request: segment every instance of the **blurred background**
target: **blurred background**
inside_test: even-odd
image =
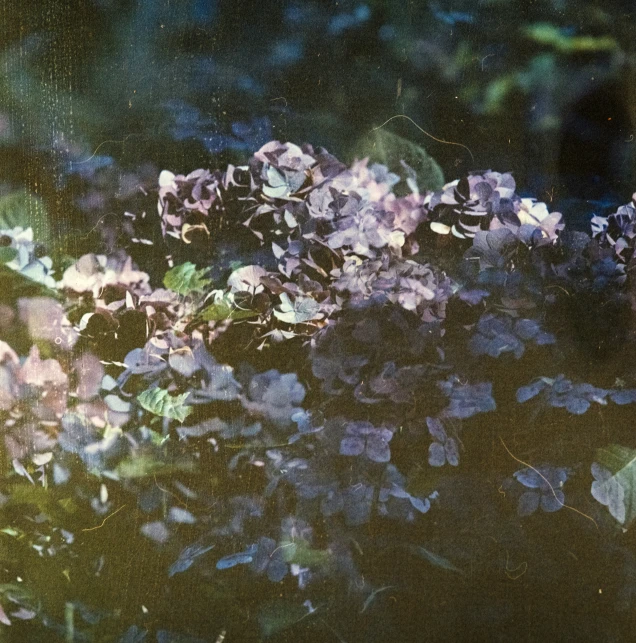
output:
[[[532,195],[562,211],[573,226],[629,200],[635,189],[636,93],[634,21],[636,10],[632,0],[269,0],[44,0],[34,3],[4,0],[0,5],[0,227],[14,224],[27,215],[45,244],[73,238],[74,248],[114,245],[130,201],[154,187],[161,168],[181,172],[245,161],[260,145],[272,139],[323,146],[346,161],[352,160],[365,137],[379,125],[423,147],[440,164],[448,181],[476,168],[514,172],[521,194]]]

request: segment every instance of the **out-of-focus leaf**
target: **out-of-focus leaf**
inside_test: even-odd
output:
[[[387,166],[393,172],[403,174],[402,160],[417,173],[417,186],[423,190],[438,190],[442,188],[445,182],[442,170],[435,160],[426,152],[424,148],[381,127],[373,131],[359,140],[354,152],[358,158],[368,157],[371,161],[380,163]]]
[[[184,421],[192,411],[192,407],[185,405],[185,401],[188,397],[190,393],[186,393],[175,396],[170,395],[168,391],[158,387],[154,387],[144,391],[137,396],[138,403],[146,410],[156,415],[176,420],[180,422]]]
[[[165,287],[181,295],[187,295],[193,292],[199,292],[204,290],[206,286],[210,284],[210,280],[203,276],[207,273],[207,269],[197,270],[196,265],[190,262],[185,262],[167,271],[164,277],[163,283]]]
[[[60,517],[60,507],[68,513],[72,513],[78,508],[72,499],[58,500],[50,490],[39,486],[33,486],[29,484],[16,484],[10,488],[9,502],[16,505],[23,504],[33,505],[41,512],[53,516]]]
[[[526,27],[524,31],[527,37],[542,45],[552,46],[558,51],[562,53],[571,53],[584,52],[588,53],[599,52],[607,52],[616,50],[618,46],[617,40],[610,36],[569,35],[557,26],[549,23],[538,23]]]
[[[307,615],[307,608],[301,605],[285,601],[276,601],[263,606],[260,611],[258,619],[263,637],[268,638],[288,628]]]
[[[168,475],[180,471],[191,472],[195,468],[192,462],[187,460],[171,462],[167,462],[154,458],[149,455],[137,455],[121,461],[115,470],[116,475],[122,479],[131,479],[162,475]]]
[[[435,566],[445,570],[461,574],[465,573],[461,569],[457,568],[452,562],[440,555],[421,546],[409,546],[409,550],[410,552],[427,560]]]

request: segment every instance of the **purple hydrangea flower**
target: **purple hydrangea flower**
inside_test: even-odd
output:
[[[443,412],[444,417],[460,419],[466,419],[478,413],[487,412],[492,411],[496,409],[496,404],[492,394],[492,384],[489,382],[479,383],[472,385],[462,383],[455,374],[444,381],[439,381],[438,385],[444,394],[449,397],[449,404]]]
[[[306,392],[304,386],[299,382],[296,373],[282,374],[274,368],[253,377],[248,387],[248,397],[243,398],[243,405],[248,411],[264,417],[280,427],[286,427],[292,424],[292,416],[302,410],[299,406],[304,399]]]
[[[389,462],[390,458],[390,452],[389,443],[393,436],[393,432],[385,427],[376,428],[370,422],[362,421],[348,423],[345,436],[340,443],[340,454],[347,456],[358,456],[363,454],[369,459],[375,462],[382,463]]]
[[[443,424],[439,418],[435,418],[427,417],[426,420],[429,431],[434,440],[429,447],[429,465],[437,467],[441,467],[447,462],[452,466],[458,466],[459,462],[459,453],[457,441],[453,438],[448,436]]]
[[[250,567],[255,573],[260,574],[265,573],[271,582],[280,582],[288,574],[288,566],[284,556],[285,552],[274,539],[262,535],[256,543],[256,549],[251,559]]]
[[[442,190],[431,195],[427,201],[431,214],[431,230],[439,234],[451,234],[461,239],[473,238],[479,230],[488,230],[490,222],[494,216],[515,216],[515,202],[519,200],[515,193],[515,181],[511,174],[488,171],[482,174],[472,173],[468,176],[445,185]]]
[[[595,387],[587,383],[576,384],[567,379],[562,374],[553,379],[543,377],[529,385],[519,388],[517,392],[517,402],[522,403],[544,392],[548,404],[556,408],[566,408],[571,414],[580,415],[585,413],[593,402],[603,405],[607,404],[607,396],[616,392]],[[617,403],[627,403],[630,399],[630,395],[621,396],[616,395]]]
[[[545,512],[555,512],[565,505],[565,498],[562,488],[568,478],[569,472],[565,467],[547,467],[536,469],[526,468],[513,473],[518,482],[528,489],[519,499],[517,511],[520,516],[527,516],[533,514],[540,507]]]

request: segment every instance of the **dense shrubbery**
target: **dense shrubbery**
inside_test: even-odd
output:
[[[610,543],[635,519],[636,442],[630,430],[631,403],[636,401],[633,342],[635,203],[593,220],[593,235],[566,230],[560,216],[533,199],[519,197],[511,173],[475,172],[432,192],[408,165],[401,166],[405,179],[363,159],[348,168],[322,149],[270,142],[244,166],[179,175],[164,170],[158,180],[158,220],[170,254],[162,284],[156,283],[121,250],[108,256],[88,254],[59,271],[34,242],[30,229],[1,230],[3,278],[10,285],[0,310],[0,407],[4,428],[3,458],[13,472],[2,481],[2,500],[7,519],[2,542],[7,552],[0,621],[31,620],[68,636],[69,621],[78,640],[151,640],[180,640],[167,627],[212,641],[225,629],[237,640],[276,635],[288,628],[315,627],[320,638],[347,609],[359,611],[358,628],[384,590],[410,591],[396,560],[416,560],[463,578],[476,560],[488,575],[501,564],[480,543],[464,541],[452,517],[463,512],[470,521],[475,490],[480,510],[506,533],[508,555],[528,538],[519,528],[532,514],[561,512],[583,535],[598,532]],[[102,592],[98,605],[85,605],[80,588],[101,583],[101,577],[128,579],[127,600]],[[209,267],[238,242],[243,257],[257,257],[258,264],[233,264],[224,274]],[[100,548],[100,531],[121,530],[122,551]],[[633,569],[614,590],[626,606],[634,591]],[[59,596],[43,597],[41,583],[62,583],[73,581]],[[419,592],[430,594],[427,572],[420,569]],[[184,586],[199,595],[184,597]]]

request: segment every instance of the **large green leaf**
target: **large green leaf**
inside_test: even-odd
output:
[[[33,228],[35,239],[45,244],[51,243],[52,230],[47,210],[41,198],[29,192],[25,189],[21,189],[0,197],[0,229],[12,229],[16,227]]]
[[[186,262],[182,264],[174,267],[165,274],[163,282],[165,287],[181,295],[187,295],[193,292],[200,292],[204,290],[206,286],[210,284],[210,280],[203,277],[207,273],[207,269],[197,270],[196,265],[190,262]]]
[[[172,419],[183,422],[192,411],[192,407],[185,405],[185,401],[188,397],[189,393],[173,396],[166,390],[158,387],[154,387],[144,391],[137,396],[138,403],[146,410],[156,415]]]
[[[203,321],[213,321],[236,320],[246,319],[259,316],[258,312],[251,309],[243,308],[237,306],[231,293],[228,293],[218,298],[213,303],[206,307],[199,313],[198,318]]]
[[[399,161],[403,161],[416,172],[418,187],[422,190],[439,190],[445,183],[442,170],[435,160],[428,154],[424,148],[391,132],[384,127],[380,127],[373,130],[358,141],[355,150],[355,154],[357,158],[369,157],[370,161],[380,163],[387,166],[389,170],[403,177],[406,175],[405,168]]]
[[[27,484],[20,483],[11,486],[10,491],[9,500],[11,504],[16,505],[26,504],[35,506],[41,512],[57,520],[62,520],[64,514],[59,510],[61,509],[66,513],[73,513],[77,511],[77,506],[74,500],[70,498],[58,499],[54,491],[49,488]]]
[[[539,44],[545,46],[550,46],[561,53],[570,54],[583,52],[588,53],[605,52],[609,52],[617,50],[619,45],[616,39],[612,36],[572,35],[555,25],[548,23],[536,23],[528,26],[524,29],[525,35]]]
[[[21,297],[47,297],[59,300],[63,300],[60,293],[38,282],[33,280],[17,271],[0,264],[0,301],[6,303],[14,303]]]
[[[596,458],[597,462],[612,473],[611,481],[619,484],[622,488],[624,493],[622,501],[625,509],[623,525],[626,527],[630,525],[636,517],[636,450],[616,444],[612,444],[602,448],[597,451]]]

